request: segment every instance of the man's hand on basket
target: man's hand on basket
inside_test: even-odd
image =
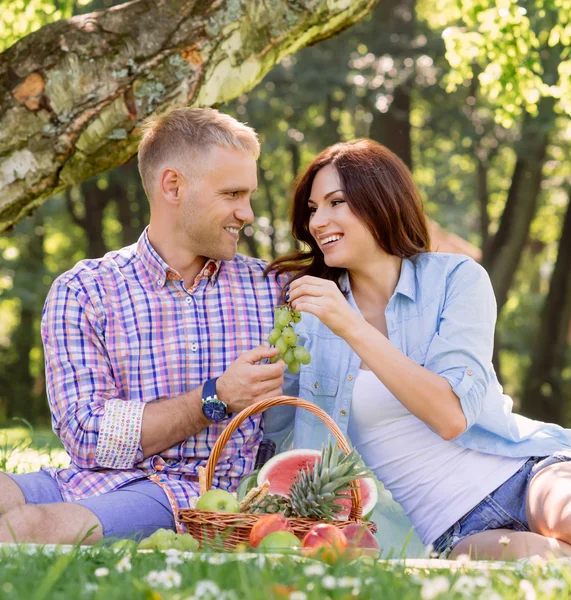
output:
[[[228,405],[228,412],[237,413],[257,401],[276,396],[282,395],[283,376],[286,366],[284,361],[280,360],[274,364],[257,364],[260,360],[272,358],[278,354],[279,350],[265,345],[261,345],[240,355],[217,380],[217,397]]]

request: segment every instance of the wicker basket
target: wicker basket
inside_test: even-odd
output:
[[[264,514],[224,513],[191,509],[181,509],[178,515],[179,521],[185,524],[189,533],[202,544],[207,542],[214,547],[222,547],[227,550],[233,550],[238,543],[248,543],[251,528]],[[295,397],[280,396],[257,402],[240,412],[228,425],[216,442],[206,465],[205,478],[201,485],[200,494],[210,489],[215,469],[221,452],[234,432],[247,417],[277,405],[291,405],[305,409],[319,417],[329,428],[337,440],[340,449],[346,453],[350,450],[340,430],[331,418],[321,409],[311,403]],[[333,524],[342,529],[350,523],[362,523],[362,507],[359,480],[352,483],[351,489],[352,505],[348,520],[333,520]],[[296,536],[301,539],[313,526],[321,521],[305,518],[288,518]],[[368,521],[367,526],[373,533],[377,530],[376,524]]]

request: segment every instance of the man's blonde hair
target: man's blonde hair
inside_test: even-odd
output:
[[[138,151],[138,166],[145,191],[150,200],[153,181],[159,168],[172,160],[174,166],[180,165],[181,156],[194,164],[210,148],[217,146],[249,152],[257,159],[260,153],[260,146],[257,135],[253,129],[230,116],[210,108],[190,108],[186,107],[172,110],[157,116],[150,117],[143,125],[143,132]]]

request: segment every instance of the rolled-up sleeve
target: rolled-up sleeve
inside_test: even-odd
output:
[[[485,269],[473,260],[467,260],[456,267],[448,276],[444,303],[436,332],[428,347],[424,366],[447,380],[460,401],[467,423],[467,430],[476,422],[482,410],[488,387],[492,365],[492,358],[497,310],[496,300],[489,277]]]
[[[104,328],[85,289],[72,289],[66,284],[56,280],[47,297],[42,317],[42,334],[46,364],[46,384],[54,431],[60,438],[73,463],[82,468],[89,469],[105,468],[128,469],[144,458],[140,443],[144,403],[128,401],[120,396],[115,383],[104,340]]]

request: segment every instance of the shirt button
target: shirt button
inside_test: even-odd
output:
[[[157,286],[161,286],[163,283],[161,279],[157,279],[156,282]]]
[[[317,389],[318,389],[319,385],[320,384],[316,381],[314,384],[314,388]]]
[[[192,297],[188,296],[187,296],[185,300],[185,301],[187,304],[191,304],[192,302]]]
[[[349,375],[348,378],[349,381],[352,381],[353,377],[352,375]]]
[[[346,411],[347,410],[341,410],[340,413],[343,417],[344,416],[347,414]]]
[[[197,343],[193,343],[191,346],[191,350],[194,352],[195,352],[199,349],[197,348],[199,347]]]
[[[472,370],[468,370],[467,373],[470,377],[471,376],[473,375],[473,371]]]

